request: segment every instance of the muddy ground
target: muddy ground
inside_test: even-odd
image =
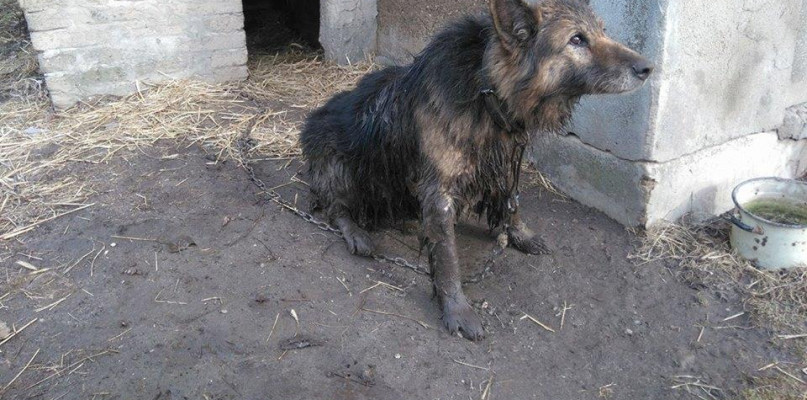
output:
[[[492,275],[465,287],[487,326],[488,338],[476,343],[445,333],[427,278],[400,267],[350,255],[340,239],[265,201],[235,162],[217,162],[200,147],[161,143],[155,148],[122,154],[107,165],[74,164],[67,173],[83,176],[95,190],[90,207],[45,224],[30,233],[3,243],[0,319],[17,327],[32,323],[0,347],[0,385],[22,372],[2,398],[11,399],[598,399],[732,398],[740,394],[759,368],[774,361],[799,360],[770,343],[771,333],[751,326],[745,315],[723,322],[744,309],[738,298],[719,298],[707,289],[695,290],[676,279],[677,271],[660,262],[637,266],[626,259],[636,237],[599,212],[534,187],[522,194],[524,213],[555,251],[550,256],[528,256],[510,249],[495,264]],[[301,168],[297,160],[257,160],[258,174],[303,208],[307,203],[305,186],[292,180]],[[472,220],[461,224],[459,243],[466,276],[478,276],[493,242],[484,227]],[[391,230],[374,233],[381,250],[418,260],[417,234]],[[296,336],[316,346],[286,352],[280,347]],[[50,271],[35,274],[15,262],[19,260]],[[525,313],[545,324],[552,332],[531,321]]]

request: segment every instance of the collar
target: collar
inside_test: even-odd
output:
[[[500,99],[493,88],[485,88],[480,91],[480,93],[484,99],[486,110],[493,120],[495,124],[509,133],[520,132],[525,131],[525,127],[522,121],[515,119],[510,112],[506,103]]]

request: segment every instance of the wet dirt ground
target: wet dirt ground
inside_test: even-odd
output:
[[[400,267],[350,255],[340,239],[265,201],[235,162],[218,162],[200,147],[163,142],[156,147],[118,155],[107,164],[72,164],[69,170],[53,173],[75,175],[95,191],[87,208],[43,224],[31,232],[0,243],[0,321],[18,332],[0,343],[0,399],[496,399],[728,399],[736,397],[763,365],[801,359],[770,344],[771,332],[752,326],[743,311],[742,299],[700,286],[692,289],[680,281],[676,267],[660,262],[636,266],[626,258],[638,238],[599,212],[534,187],[521,194],[524,216],[555,251],[550,256],[528,256],[509,248],[485,278],[464,288],[485,322],[488,335],[484,341],[472,342],[446,334],[427,278]],[[464,221],[457,232],[465,276],[479,278],[494,242],[484,226],[473,219]],[[256,163],[260,178],[306,210],[306,186],[294,180],[302,164],[295,160],[261,160]],[[414,228],[409,232],[386,230],[373,233],[380,250],[424,263]],[[417,38],[458,9],[451,1],[440,0],[412,8],[416,24],[399,28]],[[390,7],[379,7],[381,20],[394,15]]]
[[[746,316],[723,320],[742,311],[741,303],[685,286],[663,262],[636,266],[626,258],[636,237],[599,212],[532,187],[521,196],[524,215],[555,251],[549,256],[527,256],[510,248],[494,265],[492,275],[465,288],[487,326],[488,338],[476,343],[446,334],[427,278],[400,267],[350,255],[340,239],[263,200],[236,162],[217,162],[200,148],[166,144],[121,156],[106,165],[78,165],[68,172],[83,177],[95,190],[90,207],[40,226],[34,231],[2,244],[8,257],[2,267],[0,319],[17,327],[32,323],[0,347],[0,385],[22,372],[4,394],[5,399],[550,399],[641,399],[732,398],[761,366],[789,358],[767,342],[771,334],[750,326]],[[307,206],[305,185],[292,180],[302,166],[297,160],[263,160],[256,163],[259,176],[303,208]],[[458,240],[465,276],[479,275],[494,240],[474,219],[462,223]],[[379,249],[415,260],[419,257],[416,231],[387,230],[374,233]],[[20,260],[51,271],[35,274],[15,262]],[[679,385],[686,380],[722,389]],[[543,328],[523,315],[528,314],[555,332]]]

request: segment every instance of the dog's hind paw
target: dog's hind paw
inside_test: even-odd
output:
[[[363,256],[371,256],[374,251],[374,245],[368,232],[360,228],[356,228],[347,233],[342,233],[346,242],[347,247],[351,254]]]
[[[464,338],[475,341],[484,339],[485,333],[481,321],[476,313],[468,303],[464,299],[460,301],[444,299],[443,304],[443,322],[450,334],[454,335],[459,332]]]

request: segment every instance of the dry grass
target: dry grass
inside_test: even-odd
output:
[[[287,158],[300,155],[297,139],[300,121],[307,111],[321,104],[335,92],[350,87],[374,65],[368,64],[345,67],[322,61],[319,55],[292,50],[280,55],[265,56],[251,60],[251,79],[242,83],[216,85],[193,81],[176,81],[155,86],[141,85],[141,92],[125,98],[99,100],[91,104],[85,103],[62,112],[52,112],[46,100],[25,98],[10,100],[0,104],[0,229],[0,236],[81,205],[93,192],[86,180],[69,174],[70,166],[77,163],[104,164],[116,155],[126,152],[143,151],[162,140],[203,145],[221,159],[237,157],[236,141],[243,132],[250,129],[255,145],[251,150],[251,156]]]
[[[776,334],[798,334],[803,332],[807,322],[807,269],[801,268],[785,271],[767,271],[758,269],[734,253],[730,247],[728,236],[730,225],[720,219],[702,224],[666,224],[651,229],[645,233],[639,246],[629,257],[639,265],[661,260],[672,261],[678,265],[682,279],[694,287],[708,288],[720,295],[739,295],[744,301],[745,311],[750,315],[752,323],[771,332],[773,342],[785,347],[792,348],[802,357],[801,363],[807,362],[802,339],[787,341]],[[806,400],[807,396],[799,382],[794,383],[790,378],[772,369],[758,372],[758,376],[750,378],[750,387],[742,392],[739,398],[745,400]]]
[[[752,323],[771,332],[773,342],[785,347],[790,347],[803,356],[802,363],[807,363],[804,339],[784,340],[775,334],[803,334],[807,321],[807,269],[801,268],[785,271],[767,271],[758,269],[732,251],[728,238],[731,225],[720,219],[700,224],[665,224],[648,230],[642,238],[640,245],[629,257],[639,265],[662,260],[672,261],[679,266],[680,274],[684,281],[695,287],[709,288],[721,295],[739,295],[744,301],[745,310],[751,317]],[[739,399],[746,400],[807,400],[807,393],[799,383],[773,369],[758,372],[757,376],[750,378],[750,387],[741,393]],[[801,372],[797,371],[798,376],[803,376]]]
[[[704,224],[665,224],[647,231],[639,247],[629,256],[639,265],[658,260],[672,260],[679,265],[683,279],[692,285],[709,287],[721,293],[735,292],[744,297],[746,309],[758,326],[785,333],[802,332],[807,321],[807,268],[777,271],[760,270],[733,252],[728,241],[729,224],[721,220],[715,220]]]
[[[550,179],[533,165],[529,163],[525,163],[522,168],[522,180],[523,182],[522,189],[538,187],[549,193],[553,194],[555,196],[561,201],[566,201],[570,198],[553,185]]]
[[[740,398],[743,400],[807,400],[807,393],[802,385],[785,376],[779,375],[771,375],[761,378],[753,378],[751,383],[753,387],[743,391]]]
[[[43,85],[43,80],[38,74],[38,64],[28,36],[26,22],[16,0],[0,0],[0,102],[6,99],[13,98],[20,100],[44,99],[46,95]]]

